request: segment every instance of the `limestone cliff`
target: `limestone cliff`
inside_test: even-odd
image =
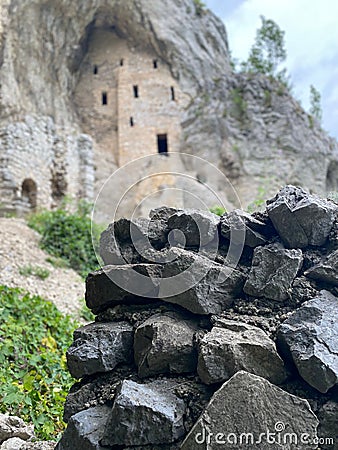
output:
[[[102,183],[119,164],[113,142],[122,142],[117,129],[123,130],[120,124],[98,130],[89,120],[91,104],[87,105],[87,117],[83,116],[77,97],[84,75],[94,67],[92,63],[95,33],[103,31],[124,42],[130,58],[134,55],[144,62],[148,58],[161,65],[166,73],[172,98],[176,103],[175,128],[177,132],[171,142],[177,144],[179,151],[202,157],[215,164],[229,177],[244,202],[248,203],[255,197],[260,186],[267,184],[267,191],[273,190],[276,184],[294,182],[323,194],[327,190],[336,190],[338,144],[326,136],[290,96],[264,77],[251,77],[233,74],[230,69],[227,37],[224,24],[209,11],[198,11],[193,0],[92,0],[73,2],[62,0],[0,0],[0,186],[2,203],[9,207],[14,202],[24,203],[36,194],[38,206],[52,206],[65,192],[75,197],[93,198],[93,186],[97,193]],[[205,183],[210,182],[210,173],[203,167],[184,167],[184,158],[179,168]],[[23,184],[26,179],[35,183],[35,191],[24,198]],[[104,60],[105,67],[116,71],[111,83],[123,84],[117,68]],[[132,160],[135,156],[126,144],[122,161]],[[165,124],[161,129],[154,129],[154,137],[166,136]],[[156,147],[144,141],[144,153],[156,151]],[[117,104],[129,104],[129,100],[117,93]],[[125,115],[133,126],[134,117],[126,110]],[[227,192],[220,177],[218,189]],[[121,133],[126,141],[131,130]],[[140,108],[140,117],[147,115],[147,111]],[[96,116],[98,108],[94,104],[92,116]],[[106,48],[98,48],[105,55]],[[170,111],[163,104],[162,111]],[[150,78],[144,72],[143,79]],[[88,100],[82,97],[82,105]],[[199,195],[199,186],[194,190]],[[94,165],[96,181],[94,185]]]

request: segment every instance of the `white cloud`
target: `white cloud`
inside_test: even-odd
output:
[[[256,29],[261,25],[260,14],[275,21],[285,33],[285,39],[287,51],[287,67],[294,85],[295,96],[301,100],[305,108],[309,108],[309,87],[311,83],[322,93],[322,103],[324,115],[324,128],[328,129],[332,135],[338,136],[338,120],[337,113],[338,89],[337,85],[338,75],[338,2],[331,0],[312,1],[306,0],[246,0],[238,3],[238,7],[222,17],[227,28],[230,48],[233,56],[242,60],[247,58],[248,52],[254,40]]]

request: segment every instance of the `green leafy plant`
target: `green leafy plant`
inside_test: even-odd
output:
[[[63,259],[72,268],[84,277],[91,271],[97,267],[98,263],[93,247],[92,234],[94,241],[98,242],[101,229],[96,225],[92,223],[89,215],[90,205],[80,202],[75,212],[71,212],[64,204],[54,211],[42,211],[31,216],[28,222],[30,226],[41,234],[40,246],[54,257]]]
[[[199,16],[203,15],[206,11],[206,6],[204,2],[200,0],[193,0],[194,2],[196,14]]]
[[[50,273],[48,269],[37,266],[28,265],[20,268],[19,267],[19,271],[20,275],[25,276],[35,276],[43,280],[44,280],[49,277]]]
[[[262,22],[261,26],[256,32],[255,42],[251,48],[247,62],[242,62],[241,66],[242,70],[247,72],[262,73],[281,83],[291,92],[291,85],[285,68],[279,71],[279,67],[286,59],[287,55],[284,38],[285,34],[273,20],[260,16]]]
[[[321,95],[319,91],[312,85],[310,87],[310,114],[317,119],[320,123],[322,119],[321,97]]]
[[[222,206],[218,205],[214,205],[208,210],[211,212],[219,216],[222,216],[225,212],[226,214],[226,209]]]
[[[61,258],[51,257],[47,257],[46,260],[46,262],[50,263],[54,268],[69,268],[69,266],[68,262]]]
[[[247,110],[247,103],[244,98],[242,90],[239,88],[234,88],[234,89],[230,91],[230,96],[234,106],[232,112],[238,119],[242,119],[246,116]]]
[[[65,353],[71,343],[73,330],[79,325],[69,316],[63,316],[52,303],[37,296],[32,296],[17,289],[0,286],[0,412],[17,415],[26,421],[34,424],[37,437],[44,439],[56,439],[65,426],[62,420],[63,405],[67,394],[74,381],[67,371]]]

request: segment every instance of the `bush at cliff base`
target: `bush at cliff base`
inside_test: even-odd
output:
[[[74,381],[66,368],[65,352],[71,343],[73,330],[78,326],[71,317],[62,315],[53,304],[37,296],[32,296],[17,289],[0,286],[0,412],[18,416],[26,421],[34,424],[37,437],[44,439],[56,439],[65,426],[62,420],[63,406],[67,393]]]

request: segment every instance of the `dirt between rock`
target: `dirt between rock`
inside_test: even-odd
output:
[[[84,297],[85,285],[84,281],[73,269],[60,268],[56,268],[46,260],[51,257],[48,253],[39,248],[39,234],[30,228],[23,219],[11,218],[0,218],[0,284],[12,287],[19,287],[27,291],[32,294],[38,295],[54,303],[61,312],[65,314],[70,314],[77,317],[82,305],[81,301]],[[21,275],[20,270],[27,268],[27,266],[37,267],[47,269],[50,273],[48,277],[43,280],[35,275]]]

